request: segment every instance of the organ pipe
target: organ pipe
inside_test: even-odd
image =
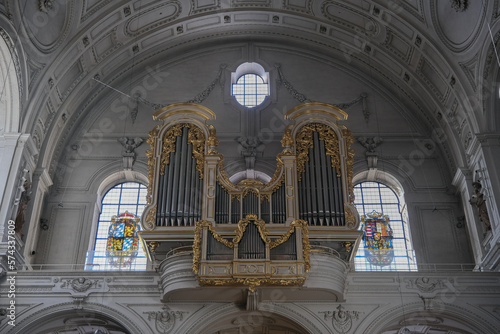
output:
[[[170,163],[165,165],[164,173],[159,178],[159,182],[157,212],[157,217],[156,222],[157,226],[193,226],[195,222],[201,218],[201,185],[200,174],[196,167],[196,160],[192,157],[193,151],[192,144],[188,143],[188,127],[183,127],[181,135],[176,138],[175,145],[175,151],[170,153]]]
[[[343,200],[342,179],[337,174],[336,168],[332,166],[331,159],[327,154],[324,140],[320,140],[318,132],[313,132],[312,140],[314,144],[309,148],[308,155],[309,160],[304,163],[304,171],[298,185],[300,218],[308,221],[310,225],[327,226],[345,226],[345,218]]]

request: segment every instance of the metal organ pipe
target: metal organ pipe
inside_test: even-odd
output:
[[[188,127],[182,128],[182,135],[176,138],[175,147],[175,152],[171,152],[169,162],[165,167],[164,173],[159,178],[159,185],[157,201],[157,226],[191,226],[202,217],[200,211],[201,205],[201,184],[200,175],[196,168],[196,160],[192,156],[193,149],[192,145],[188,143]]]
[[[173,195],[177,197],[177,208],[176,212],[177,222],[178,226],[185,226],[185,221],[184,194],[186,190],[186,168],[188,163],[188,159],[192,158],[188,154],[188,146],[186,138],[188,128],[183,128],[182,142],[180,163],[179,184],[179,189],[177,194]]]
[[[322,160],[320,156],[324,154],[320,154],[320,148],[318,134],[317,132],[314,132],[313,141],[314,143],[313,148],[314,154],[314,158],[312,162],[313,168],[313,178],[315,185],[315,191],[317,203],[317,225],[323,225],[324,221],[324,204],[323,199],[324,199],[322,191],[323,186],[321,177],[322,175],[321,170],[325,167],[321,165]]]
[[[192,176],[192,170],[191,172],[192,164],[192,145],[187,145],[187,154],[185,170],[185,180],[184,189],[185,189],[183,201],[183,226],[187,226],[191,225],[190,219],[191,213],[190,198],[192,190],[191,188]]]
[[[343,205],[343,201],[342,178],[337,176],[337,168],[332,165],[331,158],[327,154],[326,145],[324,141],[319,139],[319,132],[313,132],[313,147],[309,149],[308,155],[309,159],[304,163],[304,171],[301,175],[301,180],[298,184],[300,218],[307,220],[310,225],[335,226],[341,226],[345,225],[345,217]]]
[[[329,175],[331,175],[332,170],[329,166],[328,162],[329,158],[326,154],[325,143],[324,141],[320,141],[319,143],[321,154],[320,153],[321,167],[321,175],[323,195],[323,202],[325,207],[325,211],[324,215],[325,219],[325,225],[329,226],[333,225],[332,218],[333,214],[331,205],[330,198],[333,194],[331,193],[331,189],[329,185]]]
[[[164,224],[164,218],[165,214],[164,207],[164,203],[162,199],[164,194],[164,190],[166,189],[166,184],[165,186],[166,180],[166,176],[164,175],[160,175],[159,180],[158,197],[159,201],[159,205],[157,205],[156,220],[156,226],[163,226]],[[167,166],[165,166],[166,170]]]
[[[337,184],[337,198],[339,205],[339,209],[338,213],[339,217],[339,221],[338,225],[343,226],[345,225],[345,217],[343,203],[343,195],[341,177],[336,176]]]
[[[182,160],[186,153],[185,144],[185,140],[187,136],[187,127],[183,128],[182,136],[177,138],[176,145],[176,150],[174,166],[175,167],[173,184],[172,191],[171,217],[172,222],[172,226],[179,226],[178,209],[179,196],[180,188],[182,188],[181,180],[182,166]]]
[[[331,211],[329,205],[328,179],[327,175],[330,170],[331,173],[331,168],[328,168],[327,159],[328,161],[328,156],[326,156],[326,152],[324,144],[324,141],[318,141],[320,154],[319,154],[321,170],[321,181],[322,201],[324,210],[323,211],[323,217],[324,221],[323,222],[325,226],[330,226]]]
[[[336,173],[336,168],[332,167],[331,160],[327,156],[325,165],[327,169],[326,172],[328,188],[328,200],[330,211],[330,226],[336,225],[336,219],[337,213],[339,209],[336,200],[337,195],[335,183]],[[324,145],[324,142],[321,143]]]

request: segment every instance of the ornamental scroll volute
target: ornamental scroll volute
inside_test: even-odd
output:
[[[170,226],[194,226],[197,220],[202,219],[203,189],[206,177],[205,172],[205,157],[209,152],[209,142],[212,147],[216,141],[213,128],[206,122],[215,119],[215,113],[209,109],[200,105],[191,103],[183,103],[170,105],[161,109],[153,115],[154,120],[161,122],[149,134],[148,142],[151,148],[146,152],[148,159],[148,182],[147,203],[141,221],[146,236],[147,232]]]
[[[294,122],[290,129],[291,136],[294,140],[294,152],[296,157],[297,181],[297,189],[299,218],[308,222],[309,226],[328,227],[340,230],[358,231],[360,219],[354,204],[353,184],[353,162],[354,152],[350,147],[353,142],[352,133],[344,126],[338,122],[347,120],[347,113],[331,105],[320,103],[307,103],[290,110],[284,117]]]

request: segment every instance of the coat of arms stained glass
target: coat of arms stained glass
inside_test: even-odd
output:
[[[386,266],[392,263],[394,256],[394,252],[392,240],[393,240],[393,232],[390,226],[388,217],[374,211],[371,213],[361,217],[363,225],[362,228],[366,260],[373,265],[382,266]]]

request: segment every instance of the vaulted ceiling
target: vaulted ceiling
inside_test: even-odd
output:
[[[315,92],[308,90],[307,83],[326,78],[307,78],[296,69],[302,65],[294,58],[309,59],[345,73],[385,97],[415,125],[413,131],[433,136],[433,130],[438,129],[448,138],[444,149],[451,152],[453,166],[465,165],[469,143],[474,134],[495,132],[500,124],[493,112],[498,88],[496,82],[498,66],[492,39],[498,41],[500,37],[500,5],[498,1],[348,0],[175,0],[171,1],[51,0],[0,0],[0,23],[2,35],[15,52],[21,87],[21,131],[33,134],[40,153],[39,165],[47,168],[62,155],[72,136],[92,126],[102,113],[130,97],[141,103],[139,117],[151,117],[155,110],[168,104],[196,100],[194,92],[204,92],[212,83],[222,84],[220,71],[226,71],[222,64],[232,70],[239,64],[213,60],[223,50],[238,50],[234,58],[243,61],[264,60],[266,49],[283,54],[283,72],[299,92],[314,100]],[[344,90],[337,88],[328,103],[348,102],[359,95],[360,91],[349,94],[347,81]],[[196,59],[200,66],[194,69],[182,62],[187,58]],[[265,64],[266,70],[274,70],[274,79],[279,79],[275,63]],[[219,110],[218,118],[231,119],[223,110]],[[128,101],[125,106],[133,108]]]

